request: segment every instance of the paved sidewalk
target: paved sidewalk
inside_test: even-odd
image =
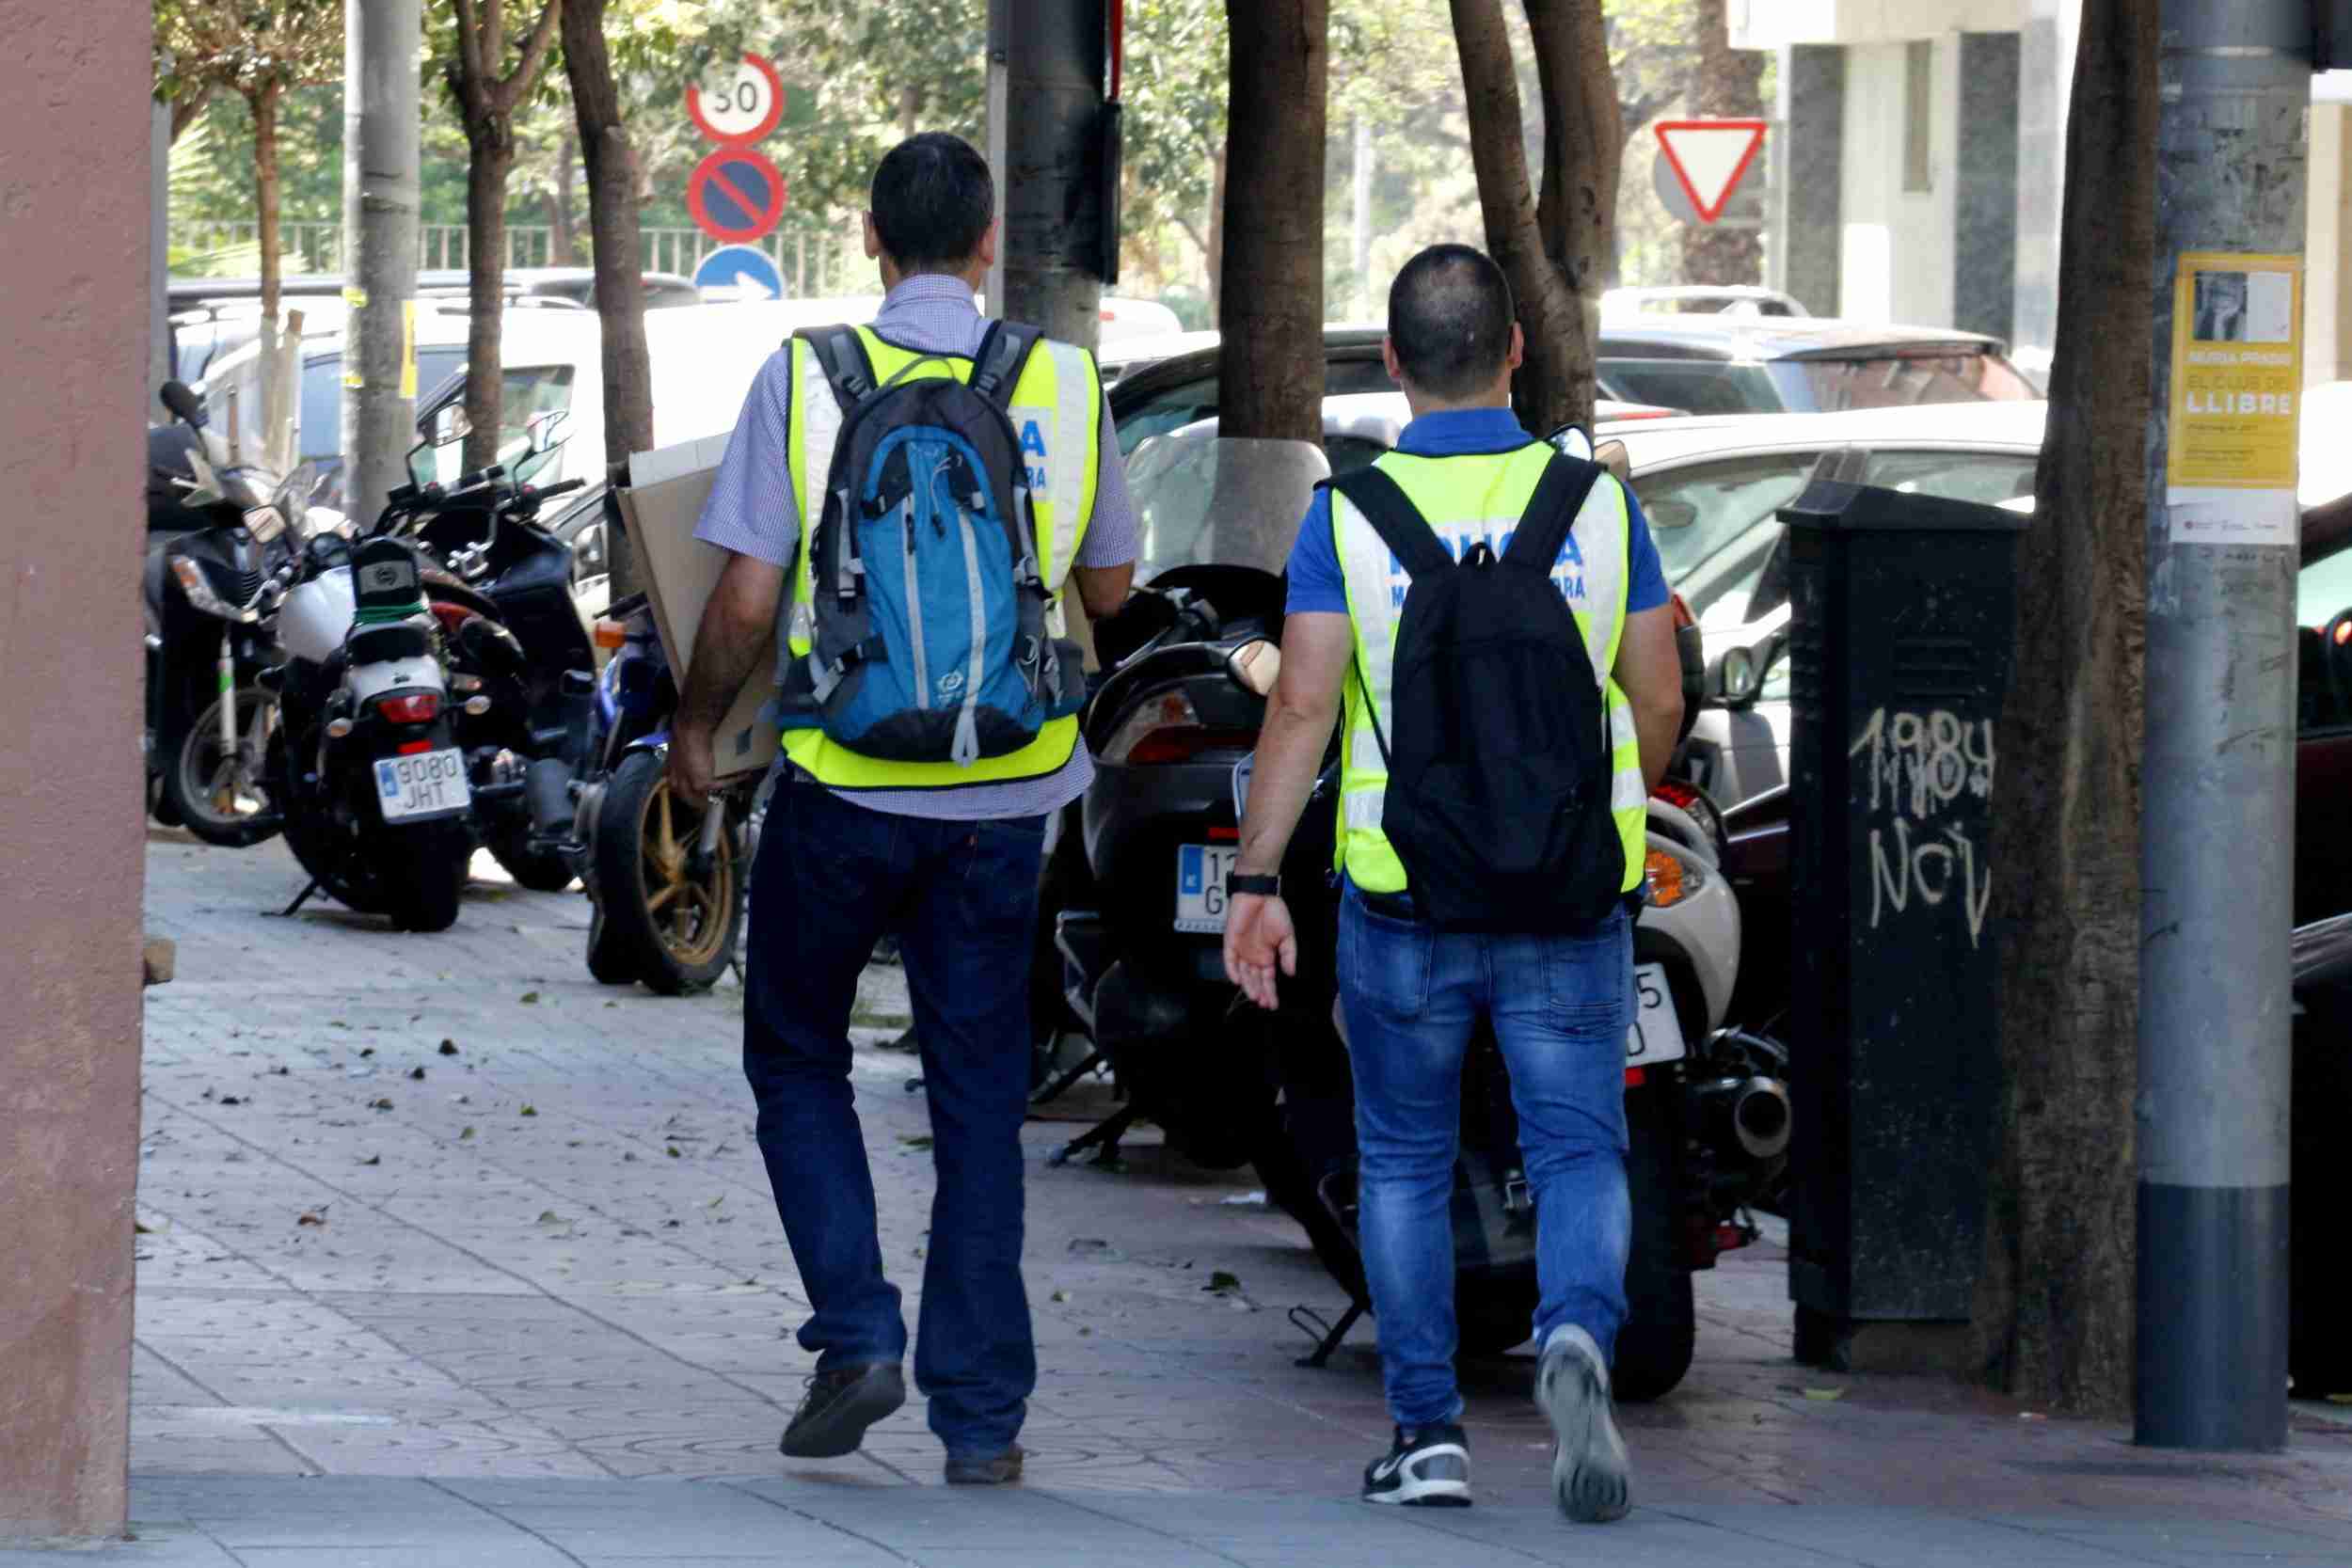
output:
[[[1637,1465],[1637,1514],[1621,1528],[1572,1530],[1547,1503],[1545,1431],[1527,1402],[1533,1361],[1504,1356],[1465,1369],[1480,1506],[1464,1513],[1375,1511],[1352,1500],[1354,1478],[1387,1437],[1368,1326],[1327,1370],[1301,1370],[1290,1307],[1341,1305],[1294,1226],[1252,1198],[1249,1174],[1197,1171],[1138,1133],[1122,1174],[1043,1164],[1077,1123],[1032,1122],[1027,1267],[1043,1370],[1026,1432],[1030,1482],[1016,1493],[947,1492],[919,1403],[875,1429],[860,1456],[825,1465],[783,1461],[774,1445],[810,1363],[789,1338],[805,1312],[755,1151],[739,1064],[739,991],[673,1001],[596,986],[582,965],[586,904],[479,879],[453,932],[404,937],[328,906],[277,919],[301,879],[282,847],[220,852],[159,833],[150,847],[150,929],[180,941],[178,980],[150,991],[133,1464],[138,1538],[101,1559],[173,1564],[910,1563],[935,1565],[1695,1562],[1883,1564],[2352,1561],[2352,1410],[2301,1404],[2287,1454],[2222,1460],[2137,1450],[2115,1429],[2055,1420],[1939,1380],[1831,1378],[1790,1363],[1784,1253],[1766,1244],[1701,1277],[1699,1364],[1672,1398],[1624,1413]],[[879,1184],[885,1248],[914,1309],[930,1180],[926,1102],[904,1089],[914,1060],[878,1049],[904,1024],[898,972],[875,970],[858,1020],[860,1107]],[[1107,1107],[1092,1085],[1062,1116]],[[61,1559],[0,1551],[0,1565]]]

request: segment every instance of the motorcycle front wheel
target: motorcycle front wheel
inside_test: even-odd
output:
[[[745,904],[739,832],[731,827],[721,832],[710,863],[697,874],[691,863],[707,811],[725,809],[723,801],[691,802],[673,797],[660,755],[641,751],[626,758],[604,789],[591,850],[601,916],[613,970],[629,969],[658,994],[674,995],[707,989],[725,972],[736,952]]]
[[[206,844],[241,848],[263,842],[280,830],[280,816],[264,777],[264,757],[278,718],[276,697],[255,686],[235,690],[236,713],[241,716],[238,745],[232,750],[224,746],[219,731],[220,702],[217,696],[190,721],[166,760],[159,783],[159,819],[173,818]]]

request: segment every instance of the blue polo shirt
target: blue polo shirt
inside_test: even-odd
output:
[[[1536,442],[1507,407],[1434,412],[1413,420],[1400,435],[1397,450],[1409,455],[1434,457],[1510,452]],[[1288,565],[1288,613],[1348,612],[1344,582],[1333,535],[1327,492],[1318,491],[1305,516]],[[1657,609],[1669,602],[1669,589],[1645,516],[1629,488],[1626,493],[1629,515],[1628,614]],[[1566,561],[1571,546],[1564,544],[1562,559]]]

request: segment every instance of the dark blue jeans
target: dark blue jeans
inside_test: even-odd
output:
[[[1630,1239],[1624,1085],[1627,1036],[1632,1015],[1631,923],[1621,911],[1581,936],[1452,934],[1374,911],[1351,882],[1344,892],[1339,939],[1340,981],[1354,1079],[1360,1163],[1359,1232],[1391,1417],[1408,1431],[1457,1419],[1463,1407],[1455,1384],[1454,1243],[1449,1207],[1458,1144],[1461,1082],[1468,1044],[1480,1015],[1489,1017],[1507,1069],[1525,1170],[1535,1198],[1540,1300],[1534,1326],[1539,1342],[1564,1323],[1583,1326],[1607,1358],[1628,1308],[1624,1281]]]
[[[908,1340],[898,1290],[883,1275],[872,1178],[851,1094],[849,1028],[859,976],[884,930],[898,931],[932,1117],[936,1183],[914,1368],[917,1386],[930,1400],[930,1424],[953,1454],[995,1454],[1019,1433],[1036,1376],[1034,1339],[1020,1264],[1024,1235],[1022,1130],[1028,1085],[1027,986],[1044,818],[972,823],[891,816],[852,805],[808,781],[787,778],[773,793],[754,871],[743,1061],[758,1106],[757,1139],[813,1315],[798,1335],[821,1370],[901,1359]]]

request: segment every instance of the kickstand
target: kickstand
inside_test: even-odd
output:
[[[1305,1306],[1294,1307],[1288,1315],[1291,1323],[1317,1341],[1317,1348],[1309,1355],[1294,1363],[1300,1368],[1322,1369],[1327,1367],[1331,1357],[1356,1323],[1364,1315],[1365,1309],[1361,1304],[1352,1302],[1336,1325],[1327,1324],[1321,1314]]]
[[[1090,1052],[1081,1063],[1066,1070],[1045,1085],[1032,1092],[1029,1104],[1038,1105],[1051,1101],[1068,1091],[1078,1080],[1095,1069],[1104,1060],[1100,1051]]]
[[[1085,1133],[1065,1145],[1049,1157],[1048,1164],[1054,1166],[1063,1166],[1078,1154],[1089,1148],[1099,1148],[1100,1152],[1090,1164],[1098,1168],[1112,1170],[1121,1168],[1119,1141],[1136,1117],[1136,1109],[1132,1104],[1114,1114]]]
[[[280,912],[280,918],[289,918],[294,915],[321,886],[316,879],[312,879],[288,907]]]

